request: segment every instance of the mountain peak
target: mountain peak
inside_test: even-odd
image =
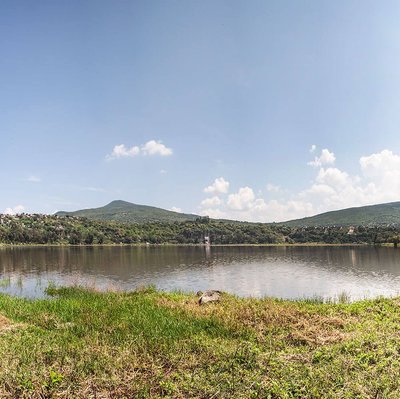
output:
[[[112,221],[130,223],[161,222],[192,221],[199,217],[198,215],[178,213],[151,206],[136,204],[122,200],[115,200],[102,207],[96,208],[79,210],[74,212],[58,212],[57,215],[62,216],[68,215],[72,216],[83,217],[94,220],[108,221]]]
[[[113,200],[104,207],[117,206],[123,206],[136,205],[127,201],[121,200]]]

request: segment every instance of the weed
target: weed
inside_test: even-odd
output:
[[[341,300],[324,303],[318,300],[283,301],[269,298],[261,299],[237,298],[224,293],[221,303],[200,307],[194,294],[158,292],[154,287],[147,287],[134,292],[100,292],[79,287],[64,288],[52,285],[47,288],[48,299],[30,300],[0,294],[0,397],[5,399],[18,398],[144,398],[239,398],[309,399],[326,398],[383,398],[394,399],[400,396],[400,342],[398,338],[400,319],[399,300],[382,298],[351,303]]]

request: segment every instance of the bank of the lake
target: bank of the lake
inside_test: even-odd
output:
[[[396,246],[392,243],[379,244],[361,243],[357,243],[353,244],[349,243],[335,243],[313,242],[308,242],[304,243],[291,243],[293,244],[286,243],[264,244],[212,244],[208,245],[200,244],[187,244],[165,243],[155,244],[133,243],[128,244],[124,243],[92,244],[70,244],[66,243],[50,244],[39,244],[35,243],[29,244],[16,244],[0,243],[0,248],[5,248],[20,247],[18,248],[29,247],[49,248],[56,247],[86,248],[117,247],[199,247],[204,248],[211,247],[378,247],[382,246],[387,247],[391,247]]]
[[[206,236],[215,244],[295,244],[314,243],[337,244],[375,244],[400,243],[399,226],[396,224],[360,225],[356,226],[342,225],[314,226],[289,226],[278,224],[253,223],[204,219],[188,221],[163,222],[159,221],[151,221],[139,223],[128,223],[92,220],[76,217],[62,217],[55,215],[21,214],[17,215],[0,215],[0,243],[11,244],[69,244],[73,245],[114,244],[196,244],[204,242]]]
[[[54,296],[48,299],[30,300],[0,294],[0,398],[274,398],[398,398],[400,394],[400,342],[399,338],[400,304],[399,299],[376,299],[345,304],[319,303],[315,301],[285,301],[273,299],[241,299],[225,294],[220,303],[199,306],[194,294],[159,292],[149,289],[127,293],[103,293],[76,288],[51,289]]]

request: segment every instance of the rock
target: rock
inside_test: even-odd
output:
[[[207,290],[209,291],[205,291],[201,296],[198,301],[199,305],[202,305],[209,302],[214,302],[219,301],[221,297],[221,293],[220,291],[212,290]]]

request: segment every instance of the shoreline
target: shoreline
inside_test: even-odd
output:
[[[65,247],[82,248],[115,247],[192,247],[207,248],[230,247],[397,247],[391,243],[374,244],[362,243],[340,243],[336,244],[324,243],[297,243],[291,244],[287,243],[267,244],[212,244],[208,246],[203,244],[176,244],[172,243],[152,244],[135,243],[127,244],[122,243],[120,244],[112,244],[114,243],[106,244],[14,244],[0,243],[0,248],[15,247],[52,247],[61,248]]]

